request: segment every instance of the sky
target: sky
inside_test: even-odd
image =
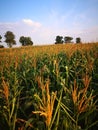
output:
[[[65,36],[69,36],[73,37],[74,42],[76,37],[80,37],[83,43],[84,42],[94,42],[98,41],[98,0],[0,0],[0,34],[3,38],[4,40],[4,34],[8,31],[12,31],[14,34],[18,45],[20,36],[22,36],[31,37],[31,38],[35,45],[54,44],[55,42],[56,36],[59,35],[65,37]]]

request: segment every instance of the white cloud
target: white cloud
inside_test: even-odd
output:
[[[41,27],[41,23],[39,22],[32,21],[31,19],[23,19],[22,21],[26,24],[30,26],[39,27]]]
[[[66,15],[65,18],[62,14],[59,21],[59,15],[54,12],[50,18],[49,16],[50,23],[48,24],[47,22],[46,26],[44,23],[43,25],[39,22],[34,21],[30,19],[23,19],[20,21],[8,23],[0,23],[0,35],[4,36],[5,32],[7,31],[11,31],[15,34],[16,38],[15,38],[18,44],[20,36],[27,36],[31,37],[31,38],[34,43],[34,45],[43,44],[53,44],[57,35],[65,36],[67,35],[71,36],[75,39],[77,37],[81,37],[82,41],[90,42],[95,40],[98,41],[98,27],[96,26],[82,26],[82,22],[83,24],[85,21],[85,17],[84,15],[78,16],[70,23],[67,23]],[[57,23],[54,21],[58,20]],[[81,21],[78,21],[78,17],[79,19]],[[54,19],[50,19],[52,17]],[[73,26],[70,26],[71,25]]]

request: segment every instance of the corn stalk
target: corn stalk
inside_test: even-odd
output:
[[[52,92],[50,95],[49,88],[49,81],[47,81],[45,85],[41,86],[42,96],[42,98],[38,96],[40,95],[36,94],[33,96],[37,99],[38,103],[39,110],[37,111],[32,111],[33,114],[41,114],[39,115],[45,117],[45,123],[48,130],[51,130],[51,126],[52,128],[51,123],[53,114],[53,110],[56,97],[56,92]]]

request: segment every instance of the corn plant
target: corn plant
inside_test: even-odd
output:
[[[84,124],[86,130],[90,128],[91,126],[95,125],[95,124],[98,123],[98,121],[96,121],[96,123],[95,122],[92,122],[92,124],[89,123],[91,123],[89,118],[89,115],[92,115],[94,111],[98,110],[95,108],[97,108],[96,103],[98,101],[94,101],[94,97],[97,95],[93,95],[93,91],[92,89],[90,93],[89,94],[88,88],[90,87],[90,83],[91,79],[88,75],[85,75],[84,79],[83,77],[83,88],[80,89],[76,82],[76,80],[74,81],[74,85],[72,91],[72,98],[74,106],[74,117],[76,121],[76,124],[74,128],[76,130],[78,129],[79,121],[81,125],[81,122],[84,118],[85,123]],[[82,125],[80,128],[83,127]]]
[[[60,130],[58,129],[67,130],[76,130],[81,129],[90,130],[97,129],[98,125],[98,79],[97,81],[98,73],[98,43],[94,43],[90,44],[70,44],[62,45],[40,46],[26,47],[6,49],[0,49],[0,129],[7,130],[5,129],[12,130],[43,130],[47,129],[52,130]]]
[[[0,100],[1,98],[0,109],[0,114],[2,117],[2,122],[3,126],[0,128],[5,129],[7,129],[4,127],[8,127],[6,128],[10,130],[15,130],[16,122],[17,114],[19,106],[19,99],[22,88],[19,88],[19,86],[16,72],[16,68],[15,67],[15,72],[13,72],[15,73],[11,72],[10,75],[12,78],[13,85],[12,87],[10,82],[9,84],[8,80],[7,82],[3,76],[2,79],[2,88],[0,89],[1,93]]]
[[[45,117],[45,121],[46,127],[48,130],[52,129],[50,128],[51,124],[52,117],[54,104],[56,97],[56,92],[52,92],[52,94],[50,94],[49,89],[49,82],[46,82],[46,84],[41,86],[42,94],[42,98],[38,96],[40,95],[35,94],[34,97],[37,99],[38,103],[39,110],[37,111],[33,111],[33,114],[41,114],[39,115]]]

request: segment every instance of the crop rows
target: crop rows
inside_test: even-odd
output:
[[[69,44],[65,45],[41,46],[16,48],[6,49],[0,49],[0,130],[60,130],[97,130],[98,126],[98,43],[94,43],[90,44],[78,44],[73,45]]]

